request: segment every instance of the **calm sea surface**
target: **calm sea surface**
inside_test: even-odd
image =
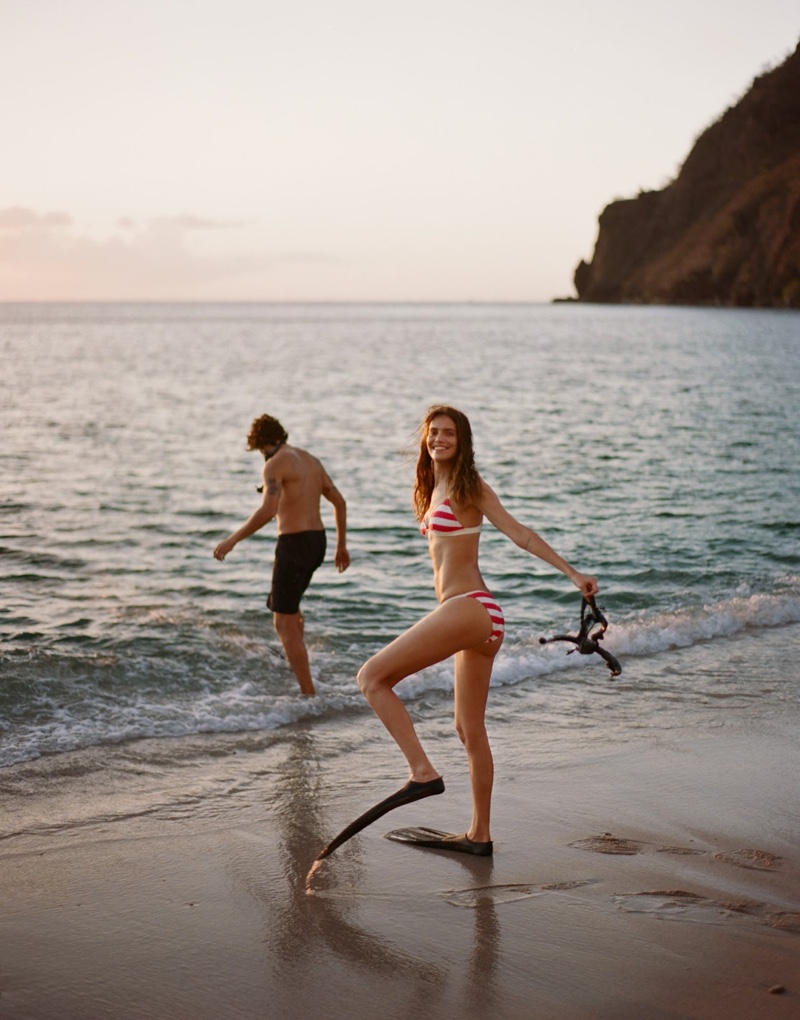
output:
[[[623,676],[613,684],[598,657],[566,656],[567,645],[539,646],[539,636],[576,627],[580,598],[568,582],[488,527],[482,542],[482,572],[507,612],[507,638],[496,663],[491,707],[499,726],[534,712],[554,727],[587,725],[588,706],[615,702],[591,722],[596,727],[649,724],[667,730],[690,703],[746,717],[756,699],[780,712],[798,712],[800,673],[796,661],[800,615],[800,315],[790,312],[526,305],[53,305],[0,305],[0,583],[0,765],[155,737],[250,731],[268,734],[299,726],[359,726],[368,712],[354,680],[363,659],[434,605],[426,547],[409,509],[418,422],[431,402],[453,402],[472,418],[479,468],[508,508],[580,568],[598,574],[610,628],[607,645],[623,661]],[[212,547],[257,507],[260,461],[244,447],[250,421],[264,411],[280,417],[294,442],[318,454],[349,501],[351,569],[338,576],[330,560],[319,570],[304,603],[318,699],[300,699],[265,612],[275,526],[239,545],[222,565],[212,558]],[[452,669],[446,663],[410,679],[400,688],[422,720],[442,717]],[[734,665],[741,642],[761,642],[764,667],[759,677]],[[677,668],[687,648],[710,668]]]

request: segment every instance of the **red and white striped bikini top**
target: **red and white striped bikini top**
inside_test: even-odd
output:
[[[465,527],[459,522],[450,506],[449,498],[446,498],[437,508],[428,512],[420,524],[420,531],[422,535],[426,535],[430,538],[433,533],[448,535],[460,535],[477,534],[482,530],[482,524],[472,527]]]

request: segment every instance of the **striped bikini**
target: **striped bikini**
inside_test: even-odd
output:
[[[477,534],[481,532],[482,524],[468,528],[463,526],[455,515],[447,497],[437,508],[427,513],[420,526],[421,534],[430,538],[435,534],[446,536]],[[486,643],[497,641],[504,633],[504,618],[502,609],[490,593],[480,590],[454,595],[450,598],[474,598],[484,606],[489,614],[492,624],[492,632]]]
[[[464,527],[457,519],[451,507],[448,497],[435,510],[427,512],[420,525],[421,534],[430,538],[433,533],[451,535],[464,535],[481,533],[482,524],[468,528]]]
[[[486,643],[490,643],[499,639],[504,633],[504,616],[501,608],[491,593],[479,590],[452,596],[447,601],[453,599],[470,597],[475,599],[481,603],[486,609],[489,614],[492,624],[492,632]]]

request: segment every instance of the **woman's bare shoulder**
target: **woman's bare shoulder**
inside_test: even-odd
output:
[[[483,478],[479,476],[480,487],[474,503],[483,513],[487,514],[487,508],[494,508],[501,505],[499,498],[494,490]]]

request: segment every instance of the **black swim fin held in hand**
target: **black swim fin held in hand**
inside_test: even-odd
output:
[[[426,797],[443,793],[445,788],[443,779],[439,777],[427,782],[417,782],[411,779],[401,788],[359,816],[337,835],[318,855],[316,860],[321,861],[353,836],[391,810],[404,805]]]
[[[596,605],[594,597],[582,598],[580,618],[580,629],[578,635],[555,635],[549,638],[539,638],[540,644],[563,641],[575,644],[577,648],[569,650],[568,655],[577,650],[581,654],[587,654],[597,653],[604,659],[611,673],[611,679],[615,678],[621,674],[622,670],[618,660],[609,652],[598,643],[603,640],[608,627],[608,621]],[[598,629],[590,633],[596,624]]]

